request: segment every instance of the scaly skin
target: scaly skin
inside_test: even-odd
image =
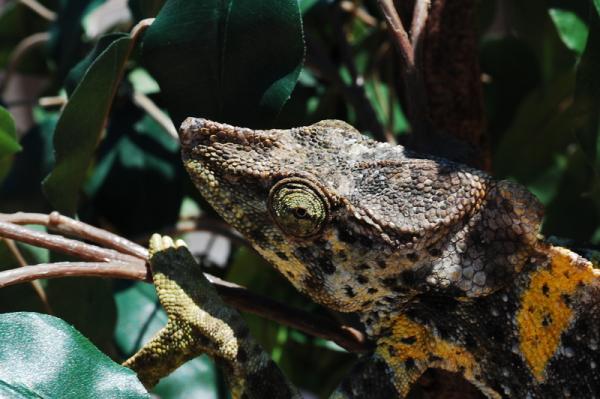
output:
[[[594,371],[600,361],[598,345],[600,339],[598,275],[589,262],[564,249],[545,244],[537,237],[543,208],[524,187],[505,181],[496,181],[479,171],[441,159],[411,153],[402,147],[373,142],[342,121],[324,121],[311,126],[287,130],[255,131],[188,117],[180,131],[184,164],[199,190],[215,209],[293,284],[313,300],[337,311],[358,314],[370,339],[377,345],[373,354],[360,363],[354,375],[343,382],[333,397],[404,397],[421,374],[431,366],[462,374],[490,398],[511,397],[535,398],[600,396],[600,375]]]

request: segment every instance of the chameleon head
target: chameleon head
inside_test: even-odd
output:
[[[485,174],[450,162],[409,153],[404,148],[370,140],[346,123],[339,121],[323,121],[310,126],[286,130],[261,131],[235,127],[197,118],[189,118],[181,125],[180,134],[184,164],[199,190],[221,216],[248,238],[255,248],[299,289],[327,307],[347,312],[371,309],[385,303],[398,302],[425,291],[440,291],[454,295],[478,296],[494,289],[500,284],[499,278],[521,267],[522,256],[498,267],[503,270],[489,270],[483,279],[463,266],[467,264],[485,273],[487,258],[515,254],[520,244],[531,244],[538,227],[522,226],[517,219],[539,224],[536,212],[529,212],[531,199],[519,191],[493,183]],[[484,248],[485,241],[493,239],[488,233],[494,230],[511,230],[503,236],[513,246]],[[486,198],[504,187],[502,205],[493,204]],[[516,229],[510,227],[516,219]]]

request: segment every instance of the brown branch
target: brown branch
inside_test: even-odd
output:
[[[21,283],[33,281],[39,279],[47,279],[69,277],[94,277],[115,278],[146,281],[151,281],[151,277],[148,275],[147,268],[141,263],[130,263],[113,261],[115,262],[61,262],[46,264],[33,265],[15,269],[0,272],[0,288]]]
[[[395,44],[400,51],[400,53],[406,65],[406,69],[412,69],[415,67],[414,58],[414,51],[413,46],[406,31],[399,15],[392,0],[378,0],[379,6],[383,14],[389,29],[390,29]]]
[[[17,69],[19,65],[29,51],[48,42],[50,35],[48,32],[42,32],[33,34],[23,39],[15,48],[11,54],[6,67],[4,76],[0,83],[0,96],[1,98],[10,81]]]
[[[37,246],[64,253],[72,256],[91,261],[115,261],[139,263],[144,263],[144,260],[130,255],[121,253],[113,250],[104,248],[59,236],[36,231],[10,223],[0,221],[0,237],[10,238],[19,241],[25,242],[32,245]]]
[[[263,296],[255,294],[243,287],[220,279],[205,272],[206,277],[215,287],[220,295],[226,303],[240,310],[258,315],[304,332],[308,334],[333,341],[350,352],[361,352],[368,351],[369,347],[363,334],[352,327],[341,325],[325,317],[313,315],[307,312],[293,308]],[[151,281],[151,277],[144,265],[140,263],[110,262],[59,262],[61,263],[41,264],[0,272],[0,288],[41,279],[72,277],[92,277],[115,278],[143,281]]]
[[[23,223],[32,222],[61,228],[70,232],[84,232],[93,238],[108,237],[112,234],[59,215],[47,215],[18,213],[10,215],[0,215],[0,237],[10,238],[93,261],[91,262],[66,262],[36,265],[0,272],[0,288],[15,284],[33,281],[42,278],[46,279],[73,276],[116,278],[146,281],[152,280],[144,258],[137,257],[63,237],[35,231],[7,222],[8,218]],[[245,288],[210,275],[205,274],[226,302],[240,310],[250,312],[318,337],[331,340],[350,351],[361,352],[368,350],[368,346],[362,333],[350,327],[341,325],[327,318],[313,315],[250,292]],[[55,219],[55,223],[50,223],[51,219]],[[116,242],[111,239],[109,243]]]
[[[422,55],[423,51],[424,34],[429,12],[430,4],[430,0],[416,0],[413,12],[411,31],[411,41],[413,48],[415,60],[415,68],[420,71],[423,65],[423,59]]]
[[[421,63],[416,50],[420,51],[423,33],[428,16],[429,0],[417,0],[413,12],[413,19],[411,25],[413,33],[410,38],[395,7],[393,0],[377,0],[383,14],[395,45],[399,51],[403,61],[402,70],[402,75],[404,83],[405,100],[407,105],[407,113],[409,117],[412,130],[412,134],[409,138],[409,143],[415,150],[427,152],[432,141],[432,132],[428,108],[428,101],[426,88],[420,67]]]
[[[43,214],[18,212],[13,214],[0,214],[0,221],[23,225],[28,224],[43,225],[53,230],[61,233],[90,241],[126,254],[134,256],[141,259],[145,259],[149,256],[147,249],[133,242],[122,237],[107,231],[59,214],[58,212],[53,212],[49,215]]]

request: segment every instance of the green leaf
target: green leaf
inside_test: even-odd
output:
[[[9,156],[21,150],[21,147],[17,141],[15,124],[13,118],[7,110],[0,106],[0,182],[3,180],[11,164]]]
[[[19,144],[17,140],[15,123],[11,115],[7,110],[0,106],[0,159],[13,154],[21,150],[21,146]]]
[[[150,398],[133,371],[115,363],[102,353],[77,331],[60,319],[51,316],[32,313],[11,313],[0,315],[0,364],[4,365],[0,369],[0,391],[14,391],[13,397],[20,397],[75,398]]]
[[[122,37],[117,39],[105,49],[90,66],[74,92],[62,113],[57,125],[54,138],[54,145],[56,156],[56,164],[53,170],[43,183],[44,192],[54,207],[61,212],[70,215],[76,213],[78,194],[100,137],[126,62],[130,53],[132,42],[131,37]]]
[[[564,44],[570,49],[574,51],[578,54],[582,54],[585,47],[588,35],[588,28],[584,22],[574,12],[555,8],[551,8],[549,13],[558,31],[560,37]]]
[[[599,16],[600,14],[600,0],[593,0],[593,2],[595,6],[596,10]]]
[[[141,345],[153,337],[166,323],[167,317],[160,305],[156,296],[154,287],[150,284],[138,282],[133,284],[129,284],[115,295],[119,316],[115,336],[116,343],[121,352],[129,356],[136,352]],[[217,375],[214,363],[205,355],[188,362],[164,379],[154,388],[153,392],[163,399],[192,398],[203,398],[210,399],[217,398]]]
[[[207,0],[203,1],[169,0],[162,8],[155,21],[146,33],[143,44],[143,63],[160,84],[165,105],[177,127],[187,116],[198,116],[250,127],[265,127],[271,123],[289,97],[297,81],[303,61],[304,49],[300,9],[297,0]]]

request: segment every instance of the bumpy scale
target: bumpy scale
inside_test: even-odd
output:
[[[376,350],[358,364],[351,377],[345,379],[333,395],[338,398],[406,397],[413,383],[431,366],[461,374],[490,398],[600,397],[600,374],[594,371],[600,362],[600,308],[599,275],[588,261],[567,250],[544,243],[538,236],[542,207],[525,188],[507,181],[496,181],[479,171],[449,161],[410,152],[404,148],[370,140],[342,121],[323,121],[311,126],[287,130],[256,131],[189,117],[180,129],[183,162],[203,197],[297,288],[317,302],[336,311],[358,314]],[[240,316],[219,301],[192,261],[163,282],[163,262],[152,261],[157,289],[178,296],[197,291],[185,269],[192,267],[206,299],[189,302],[190,315],[171,314],[167,332],[158,337],[161,355],[151,346],[143,349],[137,358],[167,358],[170,369],[182,363],[165,352],[208,353],[225,360],[235,396],[292,398],[297,394],[248,335]],[[210,313],[211,332],[199,325],[193,334],[177,325]],[[223,340],[244,350],[244,361],[223,354]],[[247,380],[263,374],[271,383],[267,397],[263,388],[251,388]],[[187,275],[186,287],[166,287],[178,272]],[[188,350],[190,338],[171,338],[177,336],[200,334],[195,352]],[[160,298],[164,305],[183,307],[179,299]],[[164,368],[147,379],[150,385],[169,371]],[[140,360],[128,363],[144,376]]]

